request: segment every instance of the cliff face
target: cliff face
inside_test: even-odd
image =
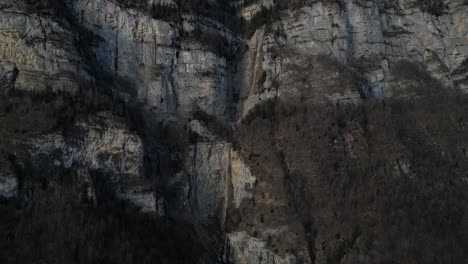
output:
[[[2,72],[7,73],[9,68],[14,68],[17,74],[2,82],[9,83],[14,82],[15,89],[40,92],[45,91],[50,92],[65,91],[69,93],[74,93],[81,88],[80,84],[90,80],[90,76],[83,67],[83,62],[78,50],[75,33],[65,21],[57,21],[52,13],[36,9],[25,1],[2,1],[0,7],[2,11],[1,22],[2,41],[1,46],[1,57],[3,68]]]
[[[239,45],[239,36],[226,28],[223,24],[208,17],[182,13],[180,18],[162,20],[154,19],[161,7],[173,8],[175,13],[177,6],[170,4],[147,4],[138,9],[130,9],[111,1],[70,1],[70,7],[80,26],[96,35],[97,40],[90,49],[96,60],[105,73],[128,82],[122,88],[123,96],[130,100],[145,104],[157,111],[187,113],[192,110],[193,105],[197,105],[208,113],[218,116],[227,115],[232,104],[231,99],[234,87],[229,83],[233,71],[231,62],[226,57],[235,53]],[[135,90],[130,93],[129,87]]]
[[[410,96],[417,92],[407,87],[398,80],[399,76],[400,63],[407,62],[418,65],[432,77],[447,87],[467,90],[466,61],[467,56],[466,43],[466,4],[462,1],[431,1],[441,3],[440,6],[433,6],[423,1],[338,1],[340,4],[327,1],[291,1],[297,3],[293,9],[284,4],[269,5],[267,1],[258,3],[254,2],[243,9],[243,16],[260,26],[248,43],[249,49],[243,65],[246,73],[242,87],[245,101],[242,111],[244,116],[259,101],[266,98],[271,98],[280,93],[287,97],[304,97],[315,101],[338,100],[359,100],[359,97],[389,98]],[[336,87],[334,79],[340,81],[342,72],[336,71],[333,77],[333,70],[327,63],[333,59],[345,65],[359,78],[356,87]],[[304,88],[303,79],[312,87],[312,91],[321,91],[314,94],[305,94]],[[263,16],[272,17],[267,24],[257,23]],[[317,64],[318,73],[311,76],[309,69]],[[330,81],[329,87],[323,84],[323,78]],[[349,80],[348,76],[342,76]]]
[[[67,0],[15,1],[3,0],[0,6],[0,182],[1,210],[5,212],[0,235],[7,237],[2,262],[127,263],[366,263],[461,263],[468,260],[465,250],[468,242],[467,151],[468,114],[467,104],[468,6],[464,0],[442,1],[397,0],[304,1],[254,0],[246,1]]]

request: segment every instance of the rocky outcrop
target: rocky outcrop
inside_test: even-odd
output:
[[[196,143],[189,148],[186,158],[184,169],[177,177],[172,180],[171,185],[178,188],[183,192],[178,195],[179,206],[184,207],[190,212],[192,218],[202,223],[216,219],[221,226],[225,225],[228,210],[242,208],[242,203],[247,202],[253,198],[253,194],[256,178],[250,171],[247,165],[243,161],[242,157],[234,150],[231,143],[223,142],[211,142],[209,143]]]
[[[249,42],[250,51],[246,53],[243,76],[250,85],[242,85],[244,103],[242,116],[258,102],[289,90],[288,82],[284,83],[281,73],[288,69],[283,69],[291,59],[287,50],[292,50],[300,54],[292,61],[292,65],[303,65],[301,59],[305,56],[317,56],[324,55],[332,57],[354,69],[362,77],[361,90],[353,93],[365,92],[370,97],[395,97],[393,80],[400,78],[392,70],[399,61],[406,60],[424,65],[424,69],[434,78],[449,88],[467,89],[466,78],[459,69],[464,67],[467,58],[466,31],[466,22],[467,6],[461,1],[450,1],[443,12],[435,14],[424,8],[416,1],[337,1],[341,4],[324,1],[311,1],[295,9],[275,10],[285,6],[270,7],[270,13],[279,12],[283,15],[271,25],[261,26]],[[322,96],[322,92],[317,92],[317,96]],[[343,89],[342,95],[348,93]]]
[[[6,93],[13,88],[16,78],[18,72],[14,64],[9,62],[4,62],[0,64],[0,95],[2,95]]]
[[[71,137],[66,138],[60,134],[52,134],[32,140],[31,156],[50,155],[52,153],[53,163],[66,168],[70,168],[75,165],[79,164],[93,170],[101,170],[109,172],[116,177],[120,175],[128,175],[131,177],[136,177],[140,174],[142,167],[142,143],[138,136],[128,130],[124,124],[114,121],[115,119],[107,113],[99,113],[99,115],[90,120],[78,121],[73,128],[75,134]]]
[[[95,186],[102,183],[115,192],[116,196],[124,200],[128,200],[144,212],[156,213],[155,195],[150,181],[143,176],[143,144],[138,135],[131,131],[122,121],[108,113],[103,112],[87,120],[79,120],[70,128],[65,133],[61,132],[50,134],[34,139],[30,142],[30,159],[35,160],[38,165],[49,162],[53,166],[65,169],[80,168],[81,176],[89,186],[86,192],[89,199],[94,200],[96,196]]]
[[[293,252],[287,252],[283,254],[279,254],[277,250],[270,248],[272,243],[271,233],[278,236],[288,236],[292,235],[279,228],[279,230],[265,230],[265,237],[259,238],[249,236],[244,232],[237,232],[228,235],[228,248],[226,254],[230,254],[228,259],[234,263],[260,263],[286,264],[299,263],[311,263],[310,260],[309,254],[306,248],[294,248]]]
[[[215,45],[219,38],[227,42],[227,47],[235,50],[239,42],[238,38],[221,24],[206,17],[183,16],[182,22],[169,22],[153,19],[147,12],[122,6],[112,1],[105,0],[93,1],[79,1],[69,1],[71,9],[80,25],[87,30],[94,33],[96,40],[91,48],[97,62],[104,70],[108,74],[125,81],[120,91],[125,98],[148,105],[160,111],[173,113],[178,112],[186,114],[190,112],[194,105],[200,107],[208,113],[220,116],[228,114],[232,89],[229,83],[232,68],[225,57],[215,52],[210,46]],[[193,38],[192,34],[197,36]]]
[[[0,197],[9,198],[14,198],[18,196],[19,192],[18,179],[11,164],[8,160],[3,157],[0,156]]]
[[[18,181],[16,177],[14,176],[10,176],[8,177],[4,177],[0,178],[0,196],[7,198],[13,198],[17,196],[18,194]]]
[[[141,216],[150,231],[154,224],[167,231],[134,235],[150,237],[148,244],[134,244],[149,251],[154,244],[181,244],[170,249],[194,263],[382,263],[394,259],[413,261],[418,254],[448,259],[442,252],[452,253],[457,260],[467,255],[459,250],[464,232],[453,232],[466,220],[463,172],[466,168],[466,106],[462,92],[468,92],[467,1],[372,0],[306,1],[246,0],[242,1],[104,0],[65,0],[15,1],[5,0],[0,6],[0,197],[20,199],[37,213],[43,209],[55,217],[69,210],[63,197],[58,203],[60,210],[47,207],[48,192],[62,198],[69,188],[75,212],[82,223],[83,205],[103,211],[125,246],[105,241],[99,262],[150,263],[161,256],[137,252],[117,260],[108,257],[107,247],[117,249],[122,257],[132,243],[124,239],[133,232],[125,227]],[[63,251],[77,261],[76,256],[89,253],[90,248],[76,244]],[[447,247],[447,234],[454,234],[453,250]],[[439,240],[423,249],[417,243]],[[444,234],[433,233],[433,226],[439,226]],[[419,221],[412,211],[420,212],[424,219]],[[28,232],[15,232],[20,237],[30,237]],[[404,235],[393,235],[402,228]],[[104,235],[112,232],[102,227]]]
[[[79,90],[81,85],[91,81],[91,76],[85,71],[83,60],[79,52],[77,42],[77,36],[66,21],[31,7],[28,3],[21,1],[3,1],[0,5],[0,65],[14,65],[16,70],[9,78],[15,77],[14,87],[19,90],[39,92],[58,92],[75,93]]]

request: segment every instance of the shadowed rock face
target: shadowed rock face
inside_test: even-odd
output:
[[[13,84],[15,83],[18,71],[17,70],[14,64],[9,62],[6,62],[1,66],[0,71],[0,92],[2,95],[6,93],[12,88],[13,88]]]
[[[84,64],[78,50],[76,39],[77,35],[66,21],[56,17],[53,13],[41,12],[40,8],[35,8],[24,1],[3,1],[0,7],[2,14],[0,24],[0,29],[2,33],[1,52],[0,56],[3,67],[13,64],[18,73],[15,80],[15,88],[19,90],[39,92],[59,92],[76,93],[80,88],[81,83],[89,82],[91,78],[84,68]]]
[[[77,0],[3,1],[0,6],[0,231],[1,263],[155,263],[435,263],[463,263],[468,261],[468,198],[466,194],[468,162],[467,58],[468,54],[467,29],[468,6],[461,0],[446,1],[392,0],[379,1],[253,0],[235,1]]]

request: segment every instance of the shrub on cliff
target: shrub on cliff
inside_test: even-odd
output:
[[[419,6],[423,12],[429,13],[436,16],[440,16],[446,13],[447,7],[443,0],[416,0],[415,5]]]
[[[169,5],[159,4],[152,4],[149,10],[150,15],[155,19],[158,19],[166,21],[179,21],[181,18],[180,13],[179,13],[177,8],[173,6]]]
[[[468,123],[468,96],[441,92],[436,96],[426,95],[410,100],[363,101],[360,105],[292,105],[280,101],[276,106],[276,114],[266,118],[259,118],[263,111],[253,110],[257,117],[248,122],[242,122],[238,130],[240,147],[254,174],[269,179],[263,183],[260,177],[258,186],[272,183],[272,177],[277,177],[279,184],[285,184],[292,208],[296,209],[306,230],[310,230],[310,246],[317,253],[324,254],[331,259],[346,259],[353,263],[359,258],[372,256],[374,263],[407,262],[431,263],[434,259],[442,263],[462,263],[468,256],[465,249],[468,244],[467,236],[468,198],[464,189],[467,168],[466,154]],[[332,246],[339,242],[344,246],[335,252]],[[281,108],[298,110],[282,114]],[[262,153],[259,158],[248,153]]]

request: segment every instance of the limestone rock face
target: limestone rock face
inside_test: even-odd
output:
[[[280,264],[311,263],[310,260],[309,254],[306,248],[296,248],[297,254],[287,253],[282,254],[274,251],[273,249],[269,249],[268,238],[257,238],[248,236],[245,232],[237,232],[228,235],[228,254],[231,254],[231,262],[244,264],[251,263],[267,263]],[[290,235],[281,230],[265,230],[267,233],[270,232],[282,235]]]
[[[106,122],[106,117],[104,112],[103,116],[99,117],[89,123],[87,122],[80,122],[76,123],[77,135],[74,136],[72,144],[67,143],[62,135],[58,134],[52,134],[41,138],[35,139],[32,143],[33,147],[31,151],[32,156],[36,156],[47,155],[51,153],[56,153],[54,163],[66,168],[70,168],[77,163],[85,166],[92,170],[95,169],[111,172],[114,176],[123,175],[127,175],[135,177],[140,174],[142,153],[142,142],[138,137],[127,130],[122,124],[109,122],[110,127],[98,124],[97,121]],[[116,157],[113,155],[120,155]]]
[[[180,194],[181,202],[180,206],[186,206],[194,218],[201,222],[207,222],[214,218],[223,226],[226,220],[226,215],[229,208],[240,208],[242,203],[250,201],[253,197],[253,190],[255,186],[256,177],[252,174],[250,170],[238,153],[234,150],[231,143],[223,142],[211,142],[209,143],[198,143],[190,146],[186,159],[185,170],[186,174],[180,174],[171,184],[175,186],[181,184],[185,194]]]
[[[415,167],[431,164],[417,159],[424,156],[447,172],[459,175],[464,171],[468,153],[465,141],[466,107],[441,105],[441,114],[462,109],[453,116],[442,118],[432,111],[427,115],[436,123],[427,125],[413,108],[407,107],[422,130],[396,129],[399,122],[392,123],[394,116],[405,115],[389,107],[367,106],[365,102],[407,101],[468,92],[468,6],[464,0],[443,1],[389,0],[290,1],[289,6],[275,0],[194,0],[201,6],[183,5],[184,1],[166,0],[3,0],[0,4],[0,105],[0,140],[0,197],[34,202],[33,183],[46,194],[49,186],[76,177],[73,187],[78,194],[76,201],[84,200],[96,209],[105,195],[141,213],[149,223],[170,228],[151,238],[150,242],[172,240],[184,244],[195,241],[188,250],[198,257],[189,263],[285,264],[314,263],[380,263],[388,254],[402,255],[423,235],[406,240],[402,245],[383,244],[394,239],[390,234],[378,241],[376,234],[361,232],[364,227],[374,231],[386,226],[377,220],[384,216],[387,203],[404,213],[408,204],[419,209],[419,197],[395,202],[390,199],[420,183]],[[435,199],[428,205],[443,217],[424,216],[424,221],[441,225],[464,220],[463,202],[454,199],[455,207],[445,210]],[[448,200],[448,193],[464,197],[446,186],[458,186],[460,180],[446,177],[427,189]],[[230,10],[233,20],[201,10],[211,5]],[[390,173],[388,178],[363,180],[373,169]],[[446,125],[452,138],[439,140],[438,119]],[[389,178],[400,188],[394,192],[387,191]],[[377,148],[388,144],[390,153],[388,159]],[[367,193],[366,186],[385,186],[384,191],[378,188]],[[141,215],[134,212],[126,221],[131,223]],[[142,264],[160,256],[147,254]],[[372,165],[353,168],[353,162]],[[396,252],[386,250],[398,246],[405,250]],[[379,192],[384,192],[389,200],[379,199]],[[422,201],[431,195],[419,192]],[[361,222],[353,227],[347,220]],[[328,157],[338,157],[328,165]],[[423,135],[411,142],[413,135]],[[416,144],[416,150],[406,146]],[[453,215],[455,220],[444,220]]]
[[[230,154],[231,148],[229,144],[220,144],[208,145],[196,144],[191,152],[192,159],[187,160],[192,163],[187,166],[191,169],[190,173],[192,177],[190,184],[192,188],[190,196],[194,199],[193,203],[194,213],[204,220],[217,215],[220,219],[221,223],[224,223],[227,206],[227,200],[229,199],[228,188],[230,177],[229,178]]]
[[[103,112],[88,120],[79,120],[72,128],[73,134],[65,136],[61,133],[49,134],[32,140],[30,151],[31,159],[39,161],[49,161],[56,167],[68,169],[73,168],[81,168],[82,174],[86,181],[90,181],[90,186],[94,186],[98,183],[92,181],[102,181],[115,191],[118,197],[133,203],[144,212],[155,213],[156,208],[154,199],[154,195],[148,182],[142,175],[143,169],[143,144],[140,138],[133,132],[129,131],[128,127],[108,113]]]
[[[85,71],[83,61],[78,51],[77,36],[64,21],[56,20],[51,16],[32,9],[26,4],[21,1],[7,1],[0,3],[0,64],[14,64],[17,72],[9,78],[16,76],[14,85],[16,89],[27,91],[34,91],[40,93],[45,91],[75,93],[80,89],[80,84],[91,81],[89,74]]]
[[[70,2],[71,9],[80,25],[95,34],[96,41],[92,51],[98,63],[106,73],[128,82],[133,91],[128,87],[122,91],[123,95],[132,100],[146,104],[160,111],[188,113],[197,105],[207,112],[219,116],[227,115],[230,94],[232,89],[228,84],[231,73],[231,69],[225,57],[219,55],[213,52],[206,43],[199,43],[202,35],[192,39],[186,39],[182,34],[192,34],[196,28],[202,30],[199,34],[212,35],[220,35],[228,41],[228,46],[234,49],[238,46],[238,37],[228,30],[221,24],[206,18],[186,16],[182,22],[167,22],[160,20],[156,20],[143,11],[127,8],[108,0],[89,1],[75,0]]]
[[[441,14],[433,14],[414,1],[342,1],[338,4],[321,1],[312,1],[298,8],[287,10],[281,10],[282,17],[267,28],[263,27],[259,28],[249,41],[249,50],[244,58],[243,69],[244,85],[242,85],[244,103],[242,116],[258,102],[286,92],[290,88],[281,75],[286,65],[292,61],[287,50],[292,50],[300,55],[291,63],[295,65],[303,65],[301,59],[305,56],[319,56],[324,55],[354,68],[362,79],[361,92],[373,97],[394,97],[393,80],[400,77],[392,70],[399,61],[409,61],[417,64],[422,63],[431,76],[449,88],[458,88],[466,91],[467,87],[465,66],[467,58],[467,18],[468,8],[463,1],[447,1],[446,8]],[[344,96],[347,92],[343,89],[340,93]]]

